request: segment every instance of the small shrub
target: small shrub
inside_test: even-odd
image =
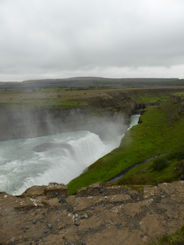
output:
[[[184,152],[182,151],[178,151],[180,152],[175,152],[171,153],[168,155],[168,159],[172,159],[183,160],[184,158]]]
[[[167,167],[169,163],[167,159],[163,158],[159,158],[159,159],[154,160],[153,165],[153,170],[158,171],[162,170]]]

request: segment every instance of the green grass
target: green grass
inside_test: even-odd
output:
[[[126,184],[131,185],[135,184],[142,185],[147,184],[151,185],[155,185],[162,182],[170,182],[179,179],[181,174],[184,174],[184,166],[183,162],[184,156],[183,146],[181,143],[181,150],[177,149],[174,151],[170,153],[148,162],[137,166],[129,171],[123,178],[116,182],[116,184]]]
[[[62,100],[58,98],[44,99],[36,99],[38,98],[33,99],[17,98],[19,97],[13,99],[7,100],[0,99],[0,105],[11,105],[11,104],[15,106],[17,105],[17,106],[21,105],[22,106],[27,106],[37,108],[37,107],[46,108],[55,107],[64,108],[68,108],[86,106],[87,104],[87,103],[82,101],[68,100]]]
[[[148,245],[184,245],[184,226],[176,232],[172,234],[168,235],[166,235],[161,238],[156,242],[155,243],[151,243]]]
[[[183,97],[184,97],[184,92],[177,92],[173,94],[176,96]]]
[[[165,101],[169,98],[169,94],[167,93],[151,93],[148,91],[144,92],[139,92],[136,96],[135,94],[134,99],[140,103],[142,103],[146,104],[153,103],[151,104],[163,101]]]
[[[184,115],[178,113],[180,105],[173,102],[171,98],[165,96],[159,105],[151,106],[148,107],[146,112],[141,116],[142,123],[132,128],[125,136],[119,148],[113,151],[89,167],[87,172],[84,173],[77,178],[71,181],[68,185],[70,193],[72,194],[82,187],[87,186],[93,183],[107,181],[135,163],[145,160],[158,153],[167,153],[180,151],[184,146],[183,137],[184,139]],[[157,183],[159,182],[176,180],[178,177],[178,173],[174,172],[174,170],[179,162],[178,160],[174,158],[170,160],[170,164],[165,168],[159,171],[153,170],[153,161],[140,165],[133,169],[121,180],[117,183],[140,184]]]
[[[64,100],[54,99],[49,99],[51,100],[47,99],[49,100],[42,100],[42,101],[40,100],[36,101],[36,99],[33,103],[33,101],[28,101],[23,103],[28,104],[39,107],[60,107],[65,108],[78,107],[88,105],[84,102],[68,100],[66,100],[62,101]],[[23,104],[22,102],[21,104]]]
[[[116,182],[116,184],[139,185],[149,184],[150,185],[155,185],[162,182],[170,182],[178,179],[180,175],[181,171],[182,170],[178,167],[179,163],[176,158],[175,160],[174,158],[170,161],[169,162],[166,156],[164,159],[167,165],[160,169],[155,169],[154,166],[154,161],[151,161],[147,163],[142,164],[129,171],[123,178]]]
[[[87,106],[88,102],[84,100],[82,100],[80,95],[75,94],[73,95],[72,93],[68,92],[64,89],[60,88],[51,88],[49,89],[38,89],[34,91],[34,89],[30,90],[22,91],[17,90],[13,91],[0,91],[0,107],[1,105],[12,106],[21,106],[37,108],[37,107],[44,108],[53,108],[51,107],[66,108],[80,107]]]

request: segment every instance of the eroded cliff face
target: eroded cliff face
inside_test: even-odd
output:
[[[146,244],[161,235],[175,231],[183,225],[184,213],[184,182],[180,181],[173,183],[165,183],[154,186],[135,187],[131,189],[125,186],[104,186],[101,184],[96,184],[82,189],[74,196],[69,196],[66,186],[53,183],[48,186],[34,186],[27,190],[23,195],[18,197],[9,195],[5,193],[0,193],[0,245],[11,244],[40,244],[87,245],[94,245],[98,244],[105,245],[118,245],[122,244],[127,245],[139,245]]]

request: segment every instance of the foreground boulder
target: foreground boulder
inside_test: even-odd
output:
[[[51,183],[47,186],[34,186],[27,189],[21,196],[22,197],[33,197],[44,196],[51,197],[49,198],[55,197],[59,195],[59,196],[66,197],[68,194],[68,190],[67,186],[63,184]]]
[[[151,241],[164,234],[174,232],[184,224],[184,181],[179,181],[171,184],[164,183],[157,186],[136,186],[132,189],[125,186],[104,186],[99,183],[80,190],[75,196],[69,196],[68,191],[66,186],[52,183],[47,186],[35,186],[30,188],[22,195],[18,197],[9,195],[5,193],[0,193],[0,245],[11,244],[38,244],[43,245],[59,244],[67,245],[71,244],[76,245],[94,245],[98,244],[105,245],[139,245],[146,244]]]

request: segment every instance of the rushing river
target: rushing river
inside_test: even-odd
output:
[[[103,141],[97,134],[89,131],[77,131],[72,132],[26,139],[22,139],[3,141],[0,142],[0,191],[4,191],[8,193],[16,195],[20,194],[33,185],[45,185],[50,182],[67,183],[72,179],[79,175],[85,169],[95,161],[119,146],[124,133],[107,142]],[[139,115],[132,115],[128,130],[135,125],[138,124]]]

